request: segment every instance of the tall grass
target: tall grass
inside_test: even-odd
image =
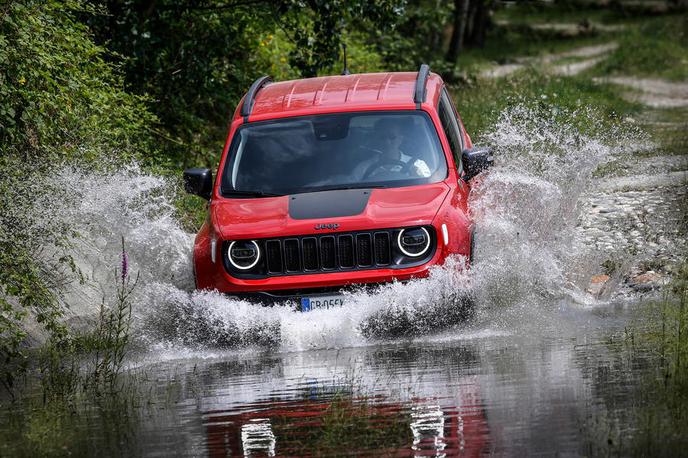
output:
[[[114,271],[116,285],[114,298],[109,306],[104,297],[100,309],[99,319],[94,331],[82,335],[68,334],[59,338],[54,338],[37,351],[38,357],[37,370],[43,394],[43,402],[47,403],[56,400],[70,400],[88,390],[98,395],[116,392],[129,344],[132,313],[132,305],[131,298],[138,281],[138,273],[135,278],[130,275],[128,257],[123,237],[122,240],[121,266]]]
[[[125,242],[122,238],[121,264],[114,272],[115,290],[113,298],[109,301],[104,298],[101,305],[98,323],[92,332],[80,335],[68,334],[61,338],[54,338],[36,352],[38,384],[34,384],[31,371],[19,398],[10,399],[11,406],[2,406],[4,414],[0,419],[0,456],[33,456],[61,455],[67,452],[92,454],[91,446],[115,435],[116,442],[107,446],[112,450],[120,450],[133,428],[132,422],[137,418],[134,411],[143,402],[136,376],[122,377],[125,360],[131,338],[132,296],[137,284],[138,276],[131,276]],[[94,416],[107,427],[105,437],[94,438],[78,429],[92,421]]]
[[[642,407],[637,410],[638,432],[632,439],[630,454],[637,456],[681,456],[688,446],[688,261],[682,267],[664,298],[657,306],[657,317],[652,330],[646,337],[649,345],[656,353],[657,368],[653,378],[644,382],[641,387]]]
[[[132,311],[131,296],[138,281],[138,273],[134,281],[129,274],[129,264],[123,236],[122,238],[121,269],[114,272],[117,280],[116,299],[114,307],[108,308],[103,300],[100,310],[99,321],[95,336],[96,347],[95,356],[95,368],[91,378],[96,389],[104,387],[110,390],[115,390],[118,376],[121,371],[130,338],[130,332]]]
[[[593,72],[600,76],[615,75],[651,77],[656,77],[679,81],[685,81],[688,77],[688,14],[681,14],[647,19],[629,26],[618,38],[619,47],[608,56]]]
[[[648,307],[643,323],[631,328],[626,335],[632,366],[650,366],[646,376],[640,380],[636,391],[633,395],[634,400],[629,417],[632,421],[631,434],[623,434],[600,448],[607,454],[617,454],[621,456],[683,456],[688,446],[688,260],[681,267],[660,301]]]

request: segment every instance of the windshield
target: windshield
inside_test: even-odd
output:
[[[255,196],[282,195],[332,189],[378,187],[399,187],[438,182],[447,177],[447,164],[435,129],[428,115],[420,111],[345,113],[289,118],[273,121],[247,124],[239,128],[232,143],[221,181],[222,194],[228,196]]]

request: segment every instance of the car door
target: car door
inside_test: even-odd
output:
[[[441,124],[448,141],[457,171],[459,178],[464,174],[461,156],[465,146],[460,122],[455,114],[448,91],[443,86],[438,107],[438,112]],[[461,177],[458,181],[457,191],[452,202],[453,206],[458,206],[465,211],[467,210],[467,200],[469,189],[469,185]]]

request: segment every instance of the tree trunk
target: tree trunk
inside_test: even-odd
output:
[[[464,45],[468,46],[472,46],[471,39],[473,34],[476,12],[478,5],[482,0],[471,0],[469,3],[469,7],[467,12],[467,16],[466,23],[464,31]]]
[[[470,26],[466,31],[465,43],[472,47],[484,47],[487,30],[490,24],[490,16],[493,5],[493,0],[474,0],[475,8],[471,17]]]
[[[463,42],[465,31],[468,8],[470,0],[454,0],[453,27],[452,34],[448,51],[446,58],[447,62],[455,63],[457,60],[460,52],[463,48]]]
[[[429,48],[431,56],[436,56],[441,53],[442,43],[442,29],[433,27],[429,39],[430,46]],[[441,6],[441,0],[435,0],[434,6],[438,11]]]

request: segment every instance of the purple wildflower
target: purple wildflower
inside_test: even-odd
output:
[[[128,257],[127,253],[124,248],[124,242],[123,240],[122,254],[121,273],[122,283],[124,283],[128,275],[128,269],[129,265],[128,261]]]

